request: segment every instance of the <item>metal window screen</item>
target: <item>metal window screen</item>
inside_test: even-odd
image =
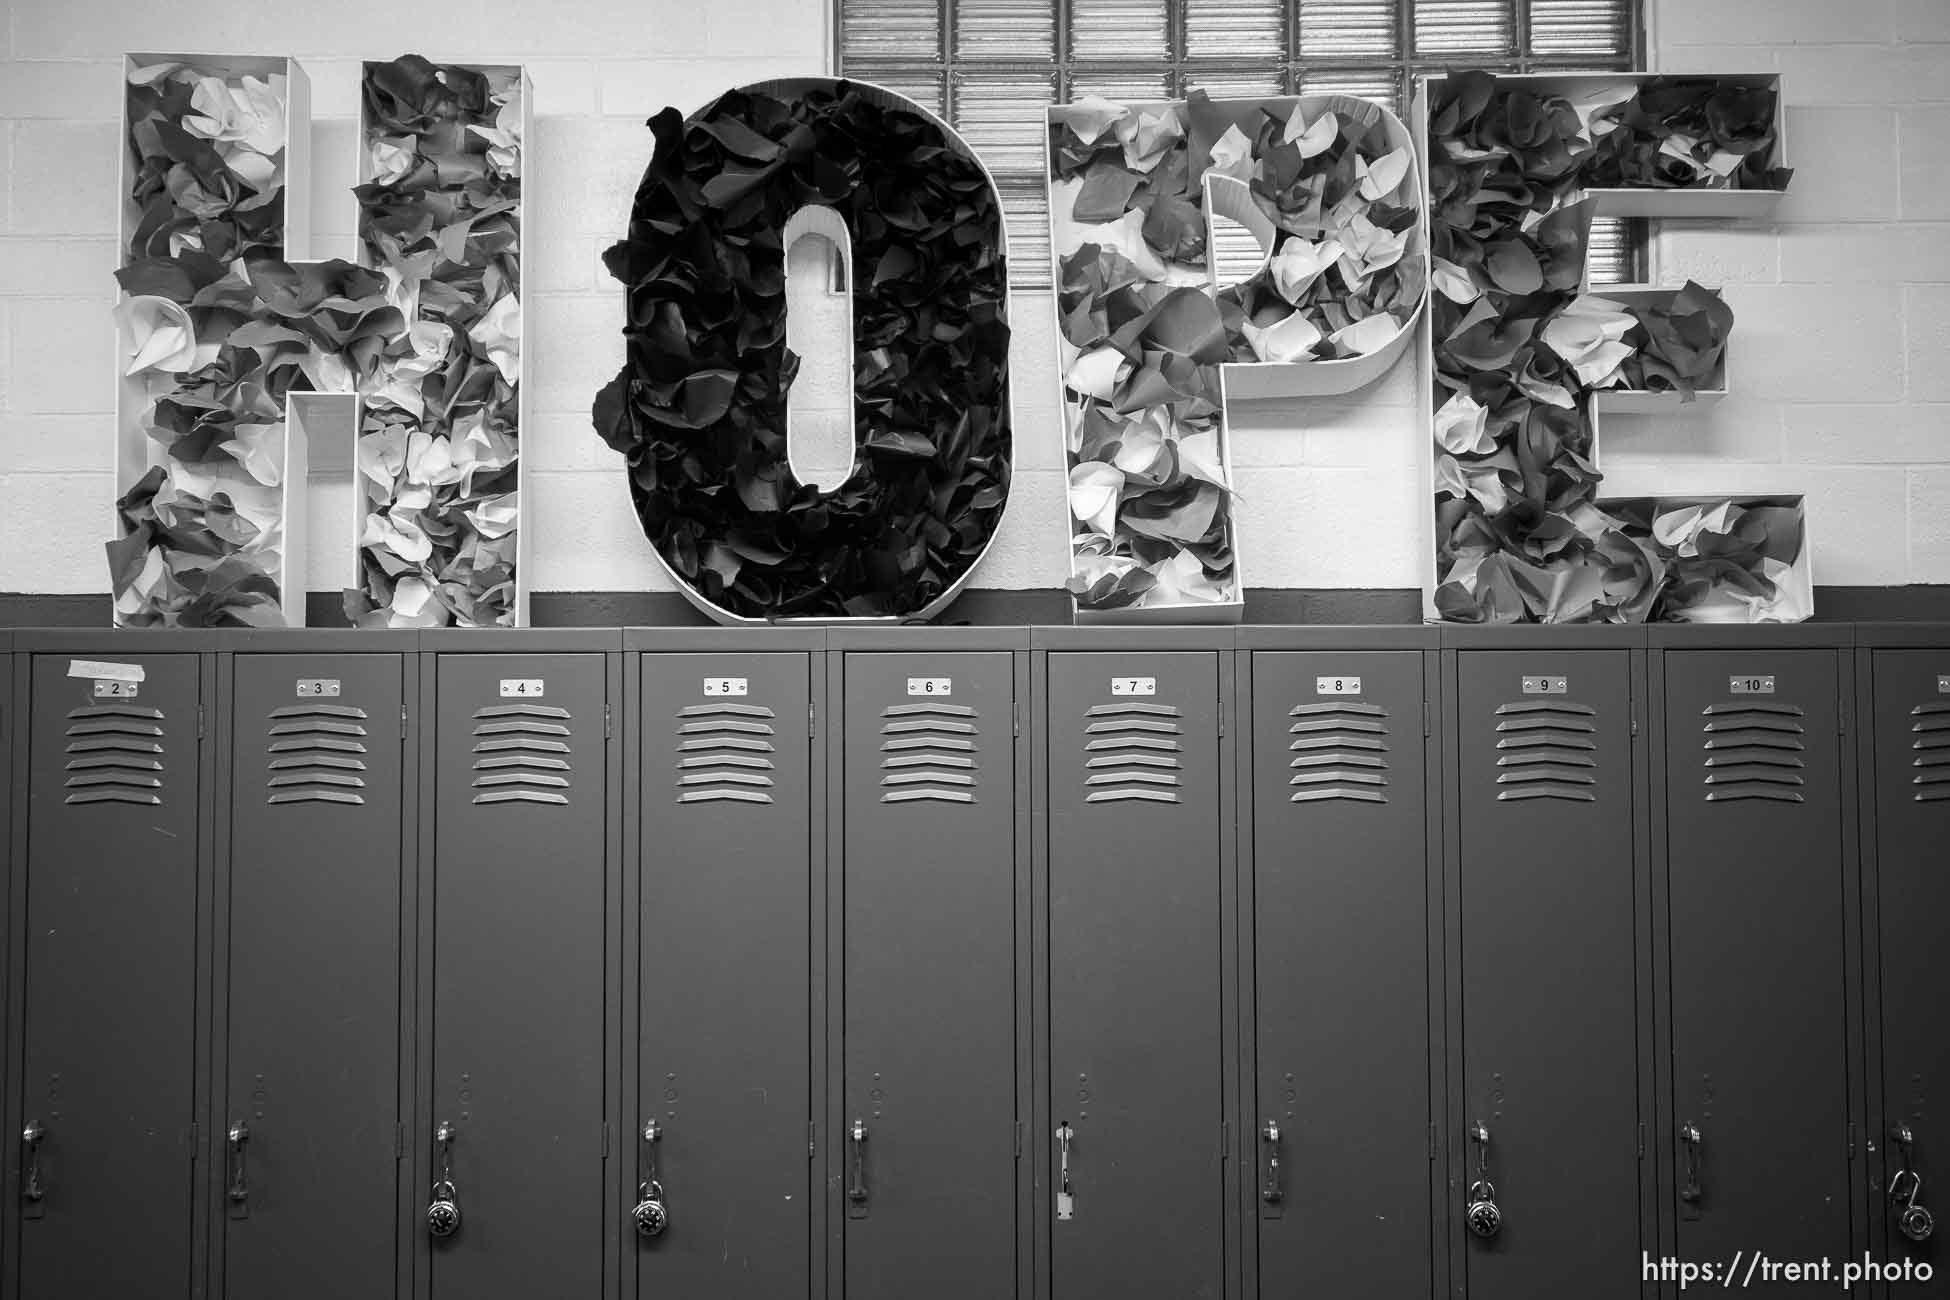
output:
[[[1329,91],[1368,96],[1403,112],[1411,102],[1414,77],[1460,64],[1510,71],[1596,71],[1633,69],[1642,63],[1644,0],[836,0],[836,65],[842,74],[887,85],[948,118],[981,153],[1001,184],[1012,236],[1012,280],[1021,289],[1050,286],[1040,108],[1088,93],[1115,99],[1175,99],[1198,87],[1218,97]],[[1644,222],[1600,221],[1590,251],[1594,283],[1619,283],[1644,279]]]

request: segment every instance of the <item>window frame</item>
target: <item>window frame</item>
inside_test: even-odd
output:
[[[1056,104],[1069,101],[1075,72],[1083,68],[1094,78],[1163,78],[1167,98],[1184,98],[1190,76],[1232,73],[1264,74],[1266,61],[1188,56],[1187,0],[1165,0],[1168,56],[1161,59],[1074,59],[1071,54],[1072,0],[1049,0],[1055,23],[1052,59],[962,58],[955,53],[957,0],[933,0],[940,17],[933,60],[913,57],[844,59],[847,0],[830,0],[828,61],[836,76],[853,75],[866,82],[926,75],[939,78],[941,117],[955,123],[958,74],[1014,76],[1054,75]],[[1529,52],[1531,0],[1507,0],[1512,17],[1512,52],[1491,56],[1420,57],[1413,48],[1416,0],[1393,0],[1398,46],[1393,56],[1304,57],[1300,54],[1300,0],[1282,0],[1284,55],[1279,61],[1280,90],[1268,93],[1298,94],[1302,76],[1310,72],[1393,72],[1403,116],[1411,109],[1417,77],[1444,72],[1460,62],[1502,73],[1624,71],[1643,69],[1648,45],[1648,0],[1629,0],[1628,52],[1621,60],[1589,55],[1540,55]],[[1623,279],[1612,283],[1638,283],[1649,279],[1649,222],[1624,222],[1627,245]],[[1051,272],[1043,268],[1029,274],[1011,272],[1015,288],[1036,291],[1051,288]],[[994,172],[1005,190],[1022,187],[1029,175],[1012,169]]]

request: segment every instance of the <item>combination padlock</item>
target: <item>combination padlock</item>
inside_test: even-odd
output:
[[[1933,1236],[1935,1226],[1933,1214],[1919,1202],[1923,1180],[1912,1170],[1901,1170],[1891,1182],[1891,1201],[1905,1201],[1897,1217],[1897,1226],[1906,1238],[1917,1243],[1925,1242]],[[1903,1197],[1902,1186],[1905,1178],[1909,1179],[1907,1197]]]
[[[1479,1181],[1471,1185],[1466,1212],[1466,1223],[1473,1234],[1484,1239],[1494,1238],[1501,1229],[1501,1212],[1495,1200],[1495,1189],[1493,1184],[1486,1181]]]
[[[449,1238],[457,1232],[461,1222],[461,1212],[456,1200],[455,1187],[451,1180],[442,1180],[434,1185],[431,1201],[426,1210],[426,1220],[429,1234],[436,1239]]]
[[[668,1224],[668,1213],[663,1201],[663,1189],[660,1182],[651,1181],[639,1185],[639,1201],[633,1209],[632,1216],[637,1234],[644,1238],[656,1238],[664,1232]]]

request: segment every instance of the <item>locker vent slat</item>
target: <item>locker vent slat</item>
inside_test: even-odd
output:
[[[1497,800],[1509,802],[1539,799],[1597,803],[1595,767],[1598,753],[1596,709],[1573,701],[1553,699],[1516,701],[1497,706],[1495,734]]]
[[[771,775],[775,713],[770,707],[726,702],[687,706],[678,712],[678,790],[676,798],[678,803],[773,803]]]
[[[565,806],[570,803],[572,756],[573,718],[568,710],[555,706],[524,703],[481,707],[473,713],[471,780],[472,802],[479,805],[518,803]]]
[[[936,701],[924,701],[883,707],[881,729],[881,803],[976,803],[979,777],[980,716],[974,707]]]
[[[1911,711],[1913,740],[1914,800],[1918,802],[1950,802],[1950,702],[1935,701],[1920,705]]]
[[[1703,709],[1704,799],[1713,802],[1760,801],[1800,803],[1805,801],[1804,712],[1799,706],[1787,703],[1755,701],[1712,705]]]
[[[1136,703],[1094,705],[1087,710],[1084,732],[1086,771],[1084,798],[1085,803],[1140,802],[1178,803],[1182,767],[1181,714],[1176,706]]]
[[[275,708],[269,715],[270,758],[266,772],[267,803],[275,805],[315,803],[362,805],[366,766],[366,711],[353,706],[309,703]]]
[[[1300,705],[1290,709],[1290,803],[1324,802],[1387,803],[1389,714],[1382,708],[1364,701],[1336,701]]]
[[[117,803],[160,806],[165,772],[164,713],[152,707],[117,703],[77,708],[67,713],[65,801],[69,804]]]

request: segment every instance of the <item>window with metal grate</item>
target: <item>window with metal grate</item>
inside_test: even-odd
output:
[[[1504,71],[1603,71],[1641,66],[1644,0],[836,0],[836,65],[841,74],[886,85],[947,118],[983,156],[999,182],[1011,232],[1012,280],[1021,289],[1050,285],[1041,108],[1090,94],[1117,100],[1177,98],[1196,88],[1220,98],[1322,92],[1361,95],[1406,111],[1416,76],[1465,65]],[[1606,220],[1595,228],[1589,261],[1595,284],[1644,279],[1645,223]]]

